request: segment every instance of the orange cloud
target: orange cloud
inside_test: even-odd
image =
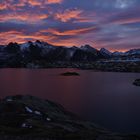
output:
[[[84,11],[78,9],[74,9],[70,10],[72,9],[68,9],[63,12],[59,12],[55,15],[55,19],[61,20],[62,22],[66,22],[72,19],[79,19],[80,18],[80,14]]]
[[[1,2],[0,5],[0,10],[9,10],[9,9],[14,11],[15,10],[16,10],[25,6],[26,4],[26,0],[21,0],[20,2],[16,3],[14,3],[14,0],[5,0]]]
[[[59,4],[63,2],[63,0],[47,0],[47,2],[45,3],[50,4],[54,4],[59,3]]]
[[[48,28],[50,29],[40,31],[40,32],[44,33],[48,32],[46,33],[52,33],[50,34],[61,36],[74,35],[82,34],[83,33],[87,33],[97,29],[98,28],[94,26],[94,27],[80,28],[81,29],[67,30],[62,32],[57,30],[58,29]]]
[[[89,43],[87,39],[87,42],[83,39],[79,38],[70,38],[64,39],[58,36],[52,35],[44,35],[43,32],[38,32],[31,34],[27,34],[20,31],[8,31],[6,32],[1,32],[0,35],[0,44],[9,44],[7,43],[12,42],[23,43],[29,40],[33,41],[38,40],[40,40],[45,41],[54,45],[58,45],[56,46],[63,45],[67,46],[80,45],[82,44]],[[77,34],[77,33],[82,31],[82,32],[85,30],[80,30],[80,29],[76,31],[73,31],[75,30],[69,32],[69,31],[65,33],[68,34]]]
[[[120,24],[128,24],[133,23],[140,22],[140,18],[134,17],[126,19],[119,19],[115,21],[113,21],[113,23]]]
[[[74,46],[80,46],[84,44],[89,44],[95,48],[107,47],[106,44],[94,41],[95,42],[91,42],[89,38],[89,41],[88,39],[86,40],[82,38],[67,38],[65,39],[53,36],[54,35],[44,35],[40,32],[39,32],[32,34],[26,34],[22,32],[13,30],[14,31],[0,32],[0,45],[2,44],[4,45],[9,43],[10,42],[24,43],[25,42],[30,40],[31,41],[39,40],[44,41],[45,41],[54,45],[61,46],[69,46],[67,47]],[[123,52],[128,50],[127,48],[125,49],[119,48],[121,49],[117,48],[119,49],[114,49],[110,48],[110,49],[112,52],[117,51],[123,51]]]
[[[79,20],[74,21],[74,23],[85,23],[86,22],[90,23],[91,21],[91,23],[96,22],[98,21],[95,19],[91,19],[84,17],[86,18],[82,17],[84,18],[79,19],[81,18],[77,19]]]
[[[42,4],[42,2],[40,2],[37,0],[30,0],[26,1],[29,2],[27,3],[33,6],[41,6]]]
[[[0,10],[5,10],[7,7],[7,5],[3,3],[0,3]]]
[[[39,33],[30,34],[26,34],[22,32],[13,30],[14,31],[0,32],[0,44],[8,44],[10,42],[14,42],[23,43],[27,41],[27,40],[31,40],[33,41],[37,40],[52,41],[50,40],[55,39],[55,37],[50,35],[43,35],[38,32]]]
[[[10,9],[11,10],[15,10],[20,9],[25,6],[27,5],[30,6],[35,7],[33,6],[38,6],[42,8],[43,8],[48,4],[59,4],[63,2],[63,0],[20,0],[15,3],[15,1],[13,0],[2,0],[4,1],[0,2],[0,10]]]
[[[25,22],[32,23],[37,23],[42,20],[48,18],[48,15],[47,14],[35,13],[19,13],[21,14],[17,13],[8,13],[10,14],[6,14],[6,16],[1,14],[0,17],[0,22],[3,22],[12,20]]]

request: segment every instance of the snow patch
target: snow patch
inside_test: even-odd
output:
[[[37,115],[42,115],[41,112],[37,111],[35,111],[33,112]]]
[[[124,53],[122,52],[115,51],[117,52],[113,52],[112,55],[115,56],[120,56],[124,55]]]
[[[9,98],[10,99],[6,99],[7,103],[8,102],[14,101],[13,100]]]
[[[96,52],[97,50],[89,45],[84,45],[86,46],[81,46],[80,49],[86,51]]]
[[[24,123],[20,126],[23,128],[32,128],[32,126],[28,124]]]
[[[30,108],[26,106],[25,108],[27,112],[32,113],[33,113],[32,109],[30,109]]]
[[[105,48],[101,48],[100,51],[100,53],[105,54],[110,56],[111,54],[112,56],[112,53],[106,49]]]
[[[29,48],[30,44],[28,42],[26,43],[20,44],[20,48],[22,52],[23,51]]]
[[[46,119],[47,121],[51,121],[51,119],[47,117]]]

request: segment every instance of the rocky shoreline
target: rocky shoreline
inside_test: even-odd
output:
[[[107,61],[103,61],[87,62],[41,62],[37,61],[35,62],[30,63],[24,67],[27,68],[34,68],[32,69],[37,68],[37,69],[42,68],[74,68],[86,70],[104,71],[109,72],[130,72],[139,73],[140,71],[140,62],[119,62]]]
[[[133,85],[138,86],[140,86],[140,79],[136,79],[133,83]]]
[[[25,65],[15,66],[14,64],[13,66],[9,65],[0,65],[0,68],[22,68],[35,69],[39,69],[56,68],[73,68],[85,70],[104,71],[102,72],[125,72],[140,73],[140,62],[120,62],[104,61],[87,62],[65,62],[61,61],[55,62],[37,61],[33,61],[33,62],[28,63]]]
[[[78,117],[72,113],[67,111],[60,105],[56,103],[52,102],[48,100],[43,100],[36,97],[30,96],[26,96],[16,95],[18,96],[13,96],[7,97],[1,100],[0,103],[0,140],[55,140],[59,140],[57,139],[64,140],[70,139],[83,140],[139,140],[140,136],[138,135],[132,135],[120,134],[114,133],[100,127],[97,127],[94,123],[86,121],[83,120]]]

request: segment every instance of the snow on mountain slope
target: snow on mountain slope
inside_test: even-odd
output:
[[[28,50],[28,49],[30,45],[28,42],[26,43],[20,44],[20,49],[21,51]]]
[[[89,45],[83,45],[85,46],[81,46],[80,49],[85,51],[96,52],[98,50],[94,48]]]
[[[77,49],[80,49],[77,47],[72,47],[67,49],[67,53],[68,57],[72,58]]]
[[[124,53],[122,52],[115,51],[117,52],[113,52],[112,55],[113,56],[120,56],[124,55]]]
[[[113,54],[111,52],[104,48],[102,48],[101,47],[100,52],[102,55],[106,55],[111,56]]]
[[[133,55],[140,54],[140,49],[132,49],[124,53],[126,55]]]

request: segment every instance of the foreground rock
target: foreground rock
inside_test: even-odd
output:
[[[76,72],[65,72],[67,73],[63,73],[60,75],[65,76],[80,76],[80,74]]]
[[[137,79],[132,83],[136,86],[140,86],[140,79]]]
[[[83,121],[73,114],[67,111],[60,105],[47,100],[42,100],[38,98],[31,96],[21,96],[17,96],[7,97],[4,99],[0,101],[0,140],[55,140],[59,140],[57,139],[63,140],[67,139],[86,140],[136,140],[140,139],[140,137],[133,135],[121,135],[112,133],[104,129],[97,127],[92,123],[91,122]]]

